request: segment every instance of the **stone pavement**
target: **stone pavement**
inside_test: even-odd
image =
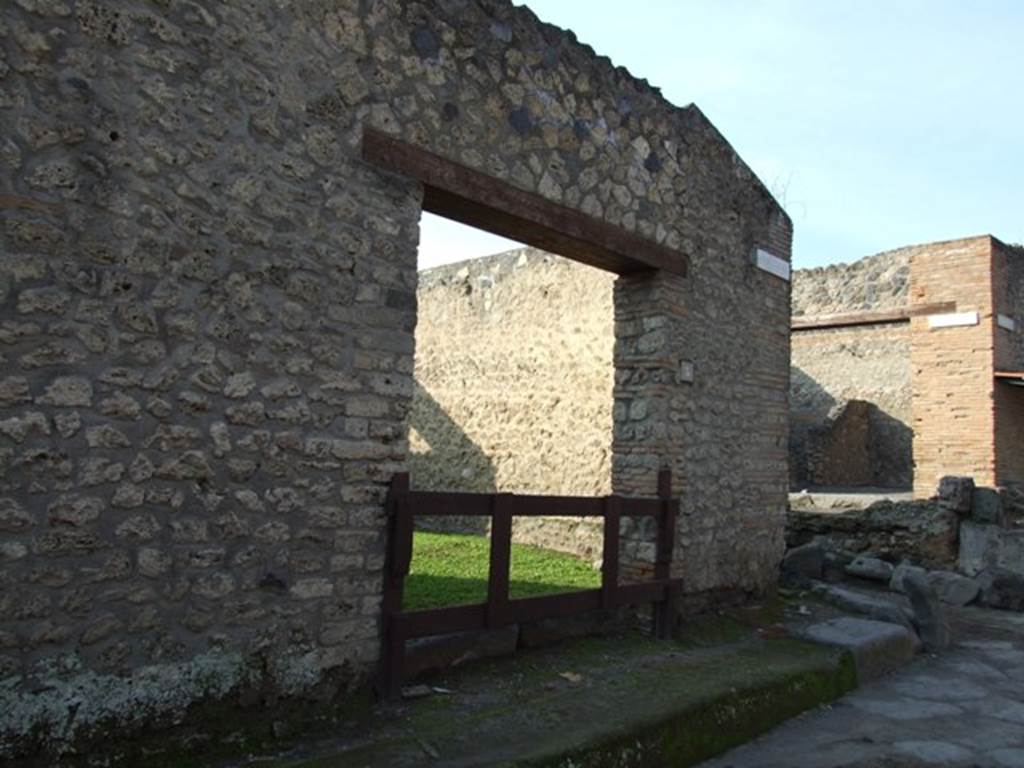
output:
[[[865,685],[831,705],[801,715],[757,739],[703,764],[702,768],[911,768],[922,766],[987,766],[1024,768],[1024,615],[967,607],[954,613],[956,643],[952,649],[938,656],[923,655],[898,672]]]

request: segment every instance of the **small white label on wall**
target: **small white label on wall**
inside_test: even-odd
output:
[[[1002,314],[997,314],[997,323],[999,327],[1011,331],[1016,331],[1016,323],[1013,317]]]
[[[928,316],[929,328],[946,328],[978,325],[980,321],[979,312],[968,312],[932,315]]]
[[[790,281],[790,264],[784,260],[763,249],[759,248],[756,251],[756,264],[758,268],[782,279],[786,281]]]
[[[679,370],[678,381],[681,383],[693,383],[695,376],[695,367],[693,362],[688,360],[681,360],[679,364]]]

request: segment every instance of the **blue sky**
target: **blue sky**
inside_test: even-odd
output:
[[[526,4],[543,20],[574,30],[580,40],[659,88],[674,104],[696,103],[785,206],[795,223],[794,266],[805,267],[850,260],[901,245],[989,233],[1009,242],[1024,242],[1024,0],[705,0],[701,3],[676,0],[528,0]],[[421,239],[421,267],[500,251],[515,245],[426,216]]]

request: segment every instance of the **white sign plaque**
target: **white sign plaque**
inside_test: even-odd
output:
[[[788,262],[778,257],[763,249],[759,248],[756,251],[756,264],[758,268],[784,280],[788,282],[790,281],[791,268]]]
[[[968,312],[930,315],[928,317],[929,327],[933,329],[944,328],[970,326],[978,325],[980,321],[980,317],[978,311]]]

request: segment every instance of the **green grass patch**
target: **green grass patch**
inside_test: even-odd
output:
[[[409,575],[405,582],[403,609],[416,610],[471,603],[486,602],[489,565],[489,538],[481,536],[418,531],[414,533],[413,554]],[[568,555],[537,547],[512,543],[511,556],[510,593],[513,599],[600,587],[600,574],[587,563]]]

